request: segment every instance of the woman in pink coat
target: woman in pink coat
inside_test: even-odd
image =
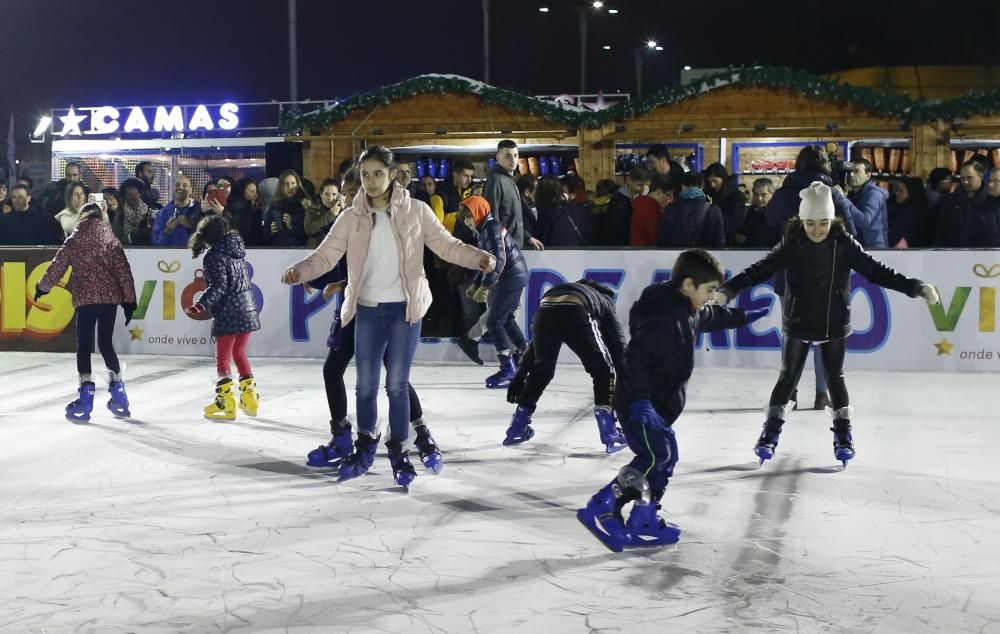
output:
[[[347,258],[348,276],[341,311],[344,326],[356,318],[357,407],[358,433],[353,453],[340,464],[341,481],[365,474],[372,465],[380,436],[377,427],[377,396],[383,355],[387,354],[387,382],[390,436],[386,444],[396,483],[406,489],[416,475],[404,446],[409,430],[409,375],[420,332],[421,320],[431,304],[431,295],[423,266],[423,250],[425,246],[445,260],[464,267],[489,272],[495,268],[495,257],[452,237],[425,203],[411,198],[406,189],[395,183],[396,169],[392,153],[382,146],[370,146],[359,158],[363,190],[354,198],[353,206],[341,213],[323,242],[311,254],[285,271],[282,282],[293,285],[317,278],[334,267],[343,256]]]

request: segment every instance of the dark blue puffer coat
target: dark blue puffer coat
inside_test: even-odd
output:
[[[243,241],[238,233],[230,233],[206,252],[203,261],[204,276],[207,287],[198,302],[213,314],[212,336],[217,337],[255,331],[260,329],[260,320],[255,304],[245,261],[246,252]]]

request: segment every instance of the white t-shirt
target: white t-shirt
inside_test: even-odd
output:
[[[372,231],[358,299],[363,303],[373,304],[406,301],[400,270],[401,263],[400,248],[386,207],[374,208],[374,225]]]

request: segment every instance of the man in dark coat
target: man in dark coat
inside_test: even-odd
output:
[[[939,210],[933,246],[937,247],[952,248],[973,247],[977,246],[978,212],[987,197],[987,190],[984,177],[985,171],[981,163],[974,160],[964,162],[960,169],[960,186],[951,194],[943,196],[939,204]]]
[[[707,198],[703,191],[704,181],[702,174],[695,172],[687,172],[682,180],[682,190],[677,200],[666,208],[660,220],[657,232],[656,246],[670,248],[704,247],[709,248],[722,248],[725,243],[725,223],[722,211]]]

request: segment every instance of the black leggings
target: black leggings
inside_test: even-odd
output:
[[[796,387],[812,344],[802,340],[785,336],[782,355],[782,365],[777,382],[770,397],[769,406],[782,405],[787,403]],[[846,348],[846,337],[817,344],[820,350],[820,355],[826,375],[832,409],[836,410],[849,405],[849,398],[844,378],[844,364]]]
[[[334,347],[330,347],[323,369],[325,388],[331,417],[334,422],[339,422],[345,419],[347,415],[347,396],[344,376],[347,367],[354,356],[355,338],[355,322],[353,319],[347,326],[339,327],[338,340]],[[422,419],[422,408],[418,397],[412,385],[408,383],[411,422]]]
[[[583,307],[574,303],[558,304],[542,303],[531,324],[533,363],[517,404],[533,414],[539,398],[553,378],[560,349],[564,343],[579,357],[585,369],[592,378],[595,406],[609,406],[612,402],[615,380],[614,367],[598,326]]]
[[[120,364],[113,346],[112,337],[118,308],[118,304],[90,304],[77,307],[76,317],[77,341],[77,369],[79,374],[91,375],[92,369],[90,356],[94,345],[95,325],[97,333],[97,345],[107,367],[117,374],[120,373]]]

